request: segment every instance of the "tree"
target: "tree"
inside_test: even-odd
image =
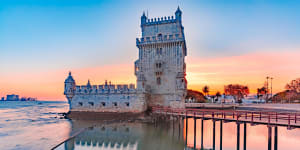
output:
[[[228,84],[230,85],[225,85],[224,87],[224,91],[226,95],[232,95],[234,98],[236,102],[240,103],[242,102],[242,98],[243,98],[249,94],[249,90],[248,86],[241,85],[237,84]]]
[[[267,88],[265,87],[261,87],[263,88],[257,88],[257,97],[258,99],[262,97],[263,99],[264,97],[267,98],[265,97],[268,92]]]
[[[199,103],[205,103],[206,101],[206,100],[205,96],[201,92],[188,89],[187,92],[186,100],[187,99],[194,99],[194,102]]]
[[[208,95],[209,91],[209,87],[206,85],[205,85],[202,90],[203,92],[204,94],[205,92],[206,97]]]
[[[221,93],[219,91],[216,93],[217,101],[220,96],[221,98]]]
[[[300,93],[300,78],[296,78],[298,79],[293,80],[285,86],[286,89],[292,91],[299,93]]]

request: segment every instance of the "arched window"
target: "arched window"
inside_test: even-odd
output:
[[[159,77],[157,77],[157,84],[160,85],[161,83],[161,78]]]
[[[158,39],[161,40],[162,40],[162,34],[160,34],[162,33],[158,34]]]
[[[87,102],[92,106],[94,106],[94,102]]]

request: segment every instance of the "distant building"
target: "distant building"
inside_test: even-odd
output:
[[[1,101],[4,101],[5,99],[5,97],[3,97],[2,96]]]
[[[7,95],[6,98],[7,101],[18,101],[19,99],[19,95],[11,94],[12,95]]]

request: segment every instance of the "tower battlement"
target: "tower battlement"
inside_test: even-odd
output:
[[[176,23],[177,20],[173,17],[175,16],[167,16],[169,17],[164,16],[166,17],[156,18],[152,18],[148,19],[148,17],[145,24],[141,24],[144,25],[153,25],[157,24],[170,23]]]
[[[142,16],[141,19],[141,27],[145,25],[154,25],[170,23],[181,23],[181,17],[182,13],[179,7],[178,7],[175,13],[175,17],[173,16],[168,16],[153,18],[148,18],[145,14],[144,12]]]

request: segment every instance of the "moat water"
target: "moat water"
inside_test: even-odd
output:
[[[156,124],[134,123],[104,123],[63,119],[60,113],[69,111],[67,102],[0,102],[0,149],[30,149],[37,150],[50,149],[67,139],[70,139],[57,147],[56,150],[85,150],[89,149],[110,150],[128,149],[139,150],[164,150],[205,149],[220,149],[227,150],[238,149],[258,150],[264,150],[269,148],[283,150],[287,149],[292,150],[298,150],[300,146],[300,129],[287,129],[287,127],[277,127],[278,133],[275,137],[275,126],[271,127],[264,125],[254,125],[246,124],[246,130],[244,129],[245,124],[238,124],[234,122],[221,123],[221,121],[203,120],[203,127],[201,118],[196,120],[196,131],[194,131],[194,126],[195,122],[192,118],[188,119],[187,129],[185,120],[166,122],[161,122]],[[272,134],[270,137],[268,131],[271,128]],[[70,138],[71,135],[77,136]],[[78,135],[78,131],[82,131]]]

